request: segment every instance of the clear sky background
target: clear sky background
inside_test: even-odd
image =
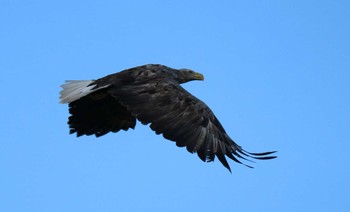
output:
[[[19,1],[1,0],[0,5],[0,87],[1,91],[0,130],[0,211],[85,211],[270,211],[350,211],[350,158],[350,1],[297,0],[275,1],[256,0],[248,1],[227,0],[211,1],[166,1],[162,0],[134,1],[43,1],[37,0]],[[66,79],[95,79],[128,68],[148,63],[159,63],[176,68],[190,68],[205,75],[205,82],[190,82],[183,86],[209,105],[234,140],[246,149],[253,152],[277,150],[278,159],[270,161],[259,161],[250,169],[230,161],[232,175],[218,162],[204,163],[194,154],[189,153],[139,123],[134,131],[109,134],[100,138],[69,135],[67,123],[68,113],[67,105],[58,104],[60,86]]]

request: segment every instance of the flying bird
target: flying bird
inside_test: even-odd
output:
[[[150,128],[157,134],[162,134],[164,138],[176,142],[177,147],[185,147],[191,153],[197,153],[200,159],[205,162],[213,161],[217,157],[222,164],[231,172],[230,167],[225,157],[227,157],[238,163],[251,167],[241,160],[260,159],[272,159],[276,157],[271,155],[276,151],[257,153],[252,153],[245,150],[230,138],[221,124],[210,108],[203,102],[184,89],[180,84],[195,80],[204,80],[204,76],[189,69],[175,69],[159,64],[149,64],[129,69],[94,80],[70,80],[61,86],[63,89],[60,93],[60,103],[68,103],[70,116],[68,122],[71,134],[75,133],[78,137],[84,135],[102,136],[110,132],[116,132],[135,128],[136,119],[145,125],[150,124]]]

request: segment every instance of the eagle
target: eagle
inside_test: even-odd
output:
[[[254,162],[250,159],[258,159],[263,160],[277,158],[272,155],[275,151],[256,153],[248,152],[232,140],[210,108],[202,101],[194,96],[182,87],[180,84],[195,80],[204,80],[204,75],[189,69],[176,69],[158,64],[147,64],[118,72],[96,80],[68,80],[60,87],[64,88],[60,93],[60,103],[68,103],[70,116],[68,122],[71,134],[75,133],[78,137],[84,135],[93,135],[99,137],[111,132],[115,133],[122,130],[134,129],[137,121],[149,126],[157,134],[162,134],[164,138],[176,142],[177,147],[185,147],[191,153],[196,153],[203,162],[213,162],[216,157],[231,173],[231,169],[225,157],[251,168],[253,167],[241,161],[244,160]]]

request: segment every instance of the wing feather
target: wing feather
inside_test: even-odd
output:
[[[71,114],[68,123],[70,127],[70,133],[77,133],[77,136],[88,135],[92,135],[94,134],[97,138],[110,132],[117,132],[121,130],[121,129],[126,130],[130,128],[134,128],[136,123],[136,118],[123,106],[114,98],[110,95],[106,95],[105,90],[100,90],[96,92],[83,97],[70,103],[69,104],[69,111]]]
[[[192,95],[180,86],[174,83],[164,82],[156,82],[158,83],[143,84],[130,86],[114,87],[108,91],[110,94],[119,99],[122,104],[130,111],[144,124],[151,123],[150,128],[158,134],[162,134],[165,138],[176,142],[177,146],[182,147],[186,146],[187,150],[192,153],[196,152],[201,160],[208,162],[212,161],[217,157],[224,166],[231,171],[225,156],[238,163],[243,163],[236,158],[244,159],[248,158],[261,159],[271,159],[275,156],[268,156],[274,152],[258,153],[250,153],[245,151],[232,140],[226,133],[221,124],[207,105]]]

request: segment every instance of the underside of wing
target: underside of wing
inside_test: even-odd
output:
[[[97,137],[104,135],[109,132],[117,132],[121,130],[127,130],[130,128],[134,128],[136,123],[136,119],[127,108],[123,106],[119,103],[117,99],[109,95],[106,91],[106,89],[102,89],[70,103],[69,104],[69,111],[71,115],[68,122],[70,129],[70,133],[77,133],[77,136],[86,135],[93,135],[93,134]]]

